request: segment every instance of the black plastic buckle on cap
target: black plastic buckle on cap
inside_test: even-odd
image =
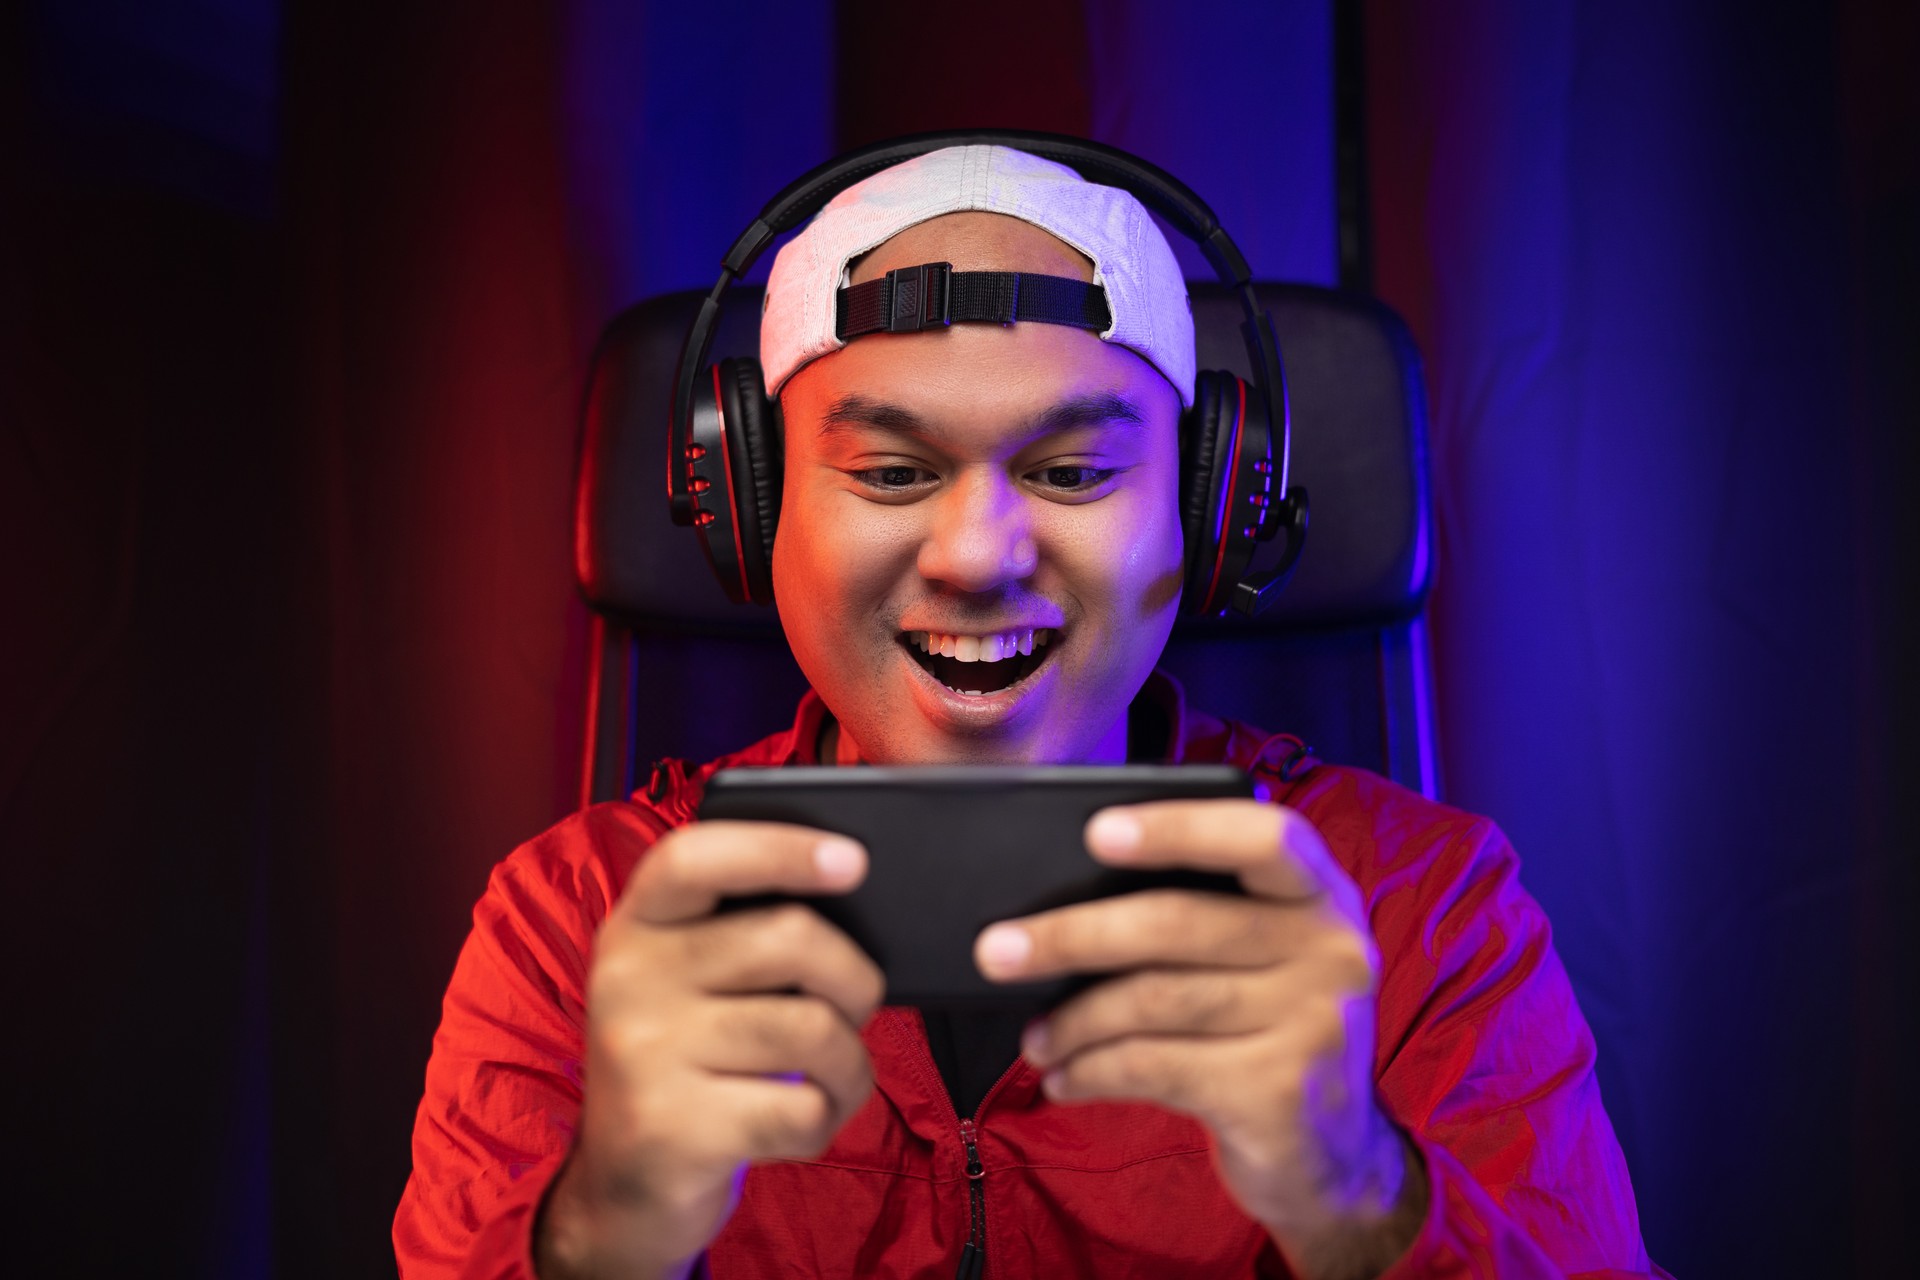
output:
[[[950,305],[951,262],[938,262],[891,270],[886,273],[888,305],[886,331],[897,333],[914,332],[935,327],[946,327],[951,324]]]

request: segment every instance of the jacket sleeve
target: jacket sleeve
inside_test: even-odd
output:
[[[510,855],[493,872],[446,993],[412,1137],[413,1168],[394,1222],[394,1245],[402,1280],[532,1280],[531,1237],[542,1198],[570,1147],[582,1094],[586,980],[593,936],[639,855],[665,827],[654,813],[632,805],[601,805],[577,815]]]
[[[1606,1277],[1664,1275],[1646,1257],[1625,1162],[1598,1093],[1593,1039],[1556,955],[1544,913],[1518,883],[1518,863],[1509,843],[1493,824],[1411,797],[1372,810],[1364,829],[1329,830],[1330,843],[1364,850],[1349,868],[1360,881],[1384,964],[1378,1002],[1376,1080],[1386,1112],[1410,1134],[1425,1164],[1431,1188],[1429,1213],[1410,1252],[1387,1274],[1394,1280],[1422,1277]]]

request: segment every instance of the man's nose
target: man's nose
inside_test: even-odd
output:
[[[917,567],[923,577],[964,592],[985,592],[1029,576],[1037,565],[1037,548],[1030,524],[1026,499],[1007,477],[963,472],[937,497],[933,520],[919,551]]]

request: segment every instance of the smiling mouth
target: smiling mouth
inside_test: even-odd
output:
[[[914,660],[935,679],[957,693],[979,696],[1001,692],[1026,680],[1047,661],[1059,632],[1051,628],[1033,628],[980,636],[921,631],[904,632],[898,637]]]

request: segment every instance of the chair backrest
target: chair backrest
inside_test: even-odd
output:
[[[1374,300],[1309,286],[1262,283],[1257,294],[1272,314],[1285,363],[1293,423],[1293,481],[1310,491],[1311,529],[1299,570],[1274,607],[1257,619],[1181,620],[1161,664],[1183,681],[1195,706],[1303,737],[1321,758],[1371,768],[1432,796],[1438,792],[1422,613],[1433,567],[1424,398],[1417,354],[1402,321]],[[616,318],[604,334],[590,369],[576,509],[576,565],[579,582],[594,615],[594,651],[582,796],[588,802],[628,795],[659,756],[710,759],[784,726],[805,684],[785,645],[774,610],[732,605],[713,579],[691,531],[670,524],[664,472],[672,381],[681,344],[703,294],[689,291],[641,302]],[[1248,373],[1239,302],[1220,285],[1192,285],[1199,367]],[[727,296],[712,356],[756,355],[760,289],[740,286]]]

